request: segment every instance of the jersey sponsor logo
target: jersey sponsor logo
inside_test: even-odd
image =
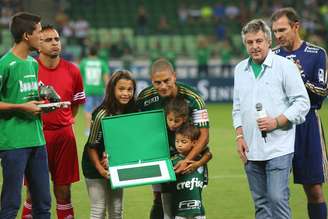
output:
[[[145,101],[144,102],[144,106],[147,106],[151,104],[152,103],[160,101],[159,100],[159,96],[154,96],[156,97],[152,97],[152,98]]]
[[[201,201],[199,200],[187,200],[179,202],[179,210],[185,210],[196,209],[200,209],[201,207]]]
[[[178,191],[181,190],[187,189],[189,190],[193,190],[195,188],[202,188],[203,186],[203,182],[196,177],[195,177],[190,180],[186,180],[188,181],[181,182],[176,185],[176,187]]]
[[[20,80],[19,79],[20,92],[25,92],[36,91],[38,89],[38,85],[37,82],[24,82]]]
[[[304,50],[304,52],[311,53],[318,53],[319,52],[319,48],[312,47],[306,46]]]
[[[320,68],[318,70],[318,79],[320,83],[325,83],[325,74],[324,69]]]

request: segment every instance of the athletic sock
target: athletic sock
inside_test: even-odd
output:
[[[307,208],[308,206],[308,214],[310,219],[327,219],[327,207],[325,202],[321,203],[308,203]]]
[[[32,216],[32,205],[31,201],[26,200],[23,205],[22,213],[22,217],[20,218],[25,219],[30,219],[34,218]]]
[[[71,203],[72,202],[62,203],[57,202],[56,210],[58,219],[74,219],[74,214],[73,207]]]

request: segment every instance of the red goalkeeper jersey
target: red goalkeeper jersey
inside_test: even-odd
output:
[[[38,82],[47,85],[51,85],[60,96],[62,101],[70,101],[72,106],[79,104],[83,104],[85,101],[85,96],[82,79],[79,69],[73,64],[61,58],[57,67],[53,69],[50,69],[44,66],[38,58],[39,67]],[[73,118],[71,107],[67,108],[61,108],[49,113],[42,113],[43,127],[45,130],[49,130],[56,129],[73,124],[74,122],[74,116]]]

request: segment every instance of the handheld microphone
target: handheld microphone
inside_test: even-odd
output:
[[[257,103],[255,107],[256,107],[257,115],[257,119],[263,118],[268,116],[267,115],[265,109],[263,109],[263,107],[261,103]],[[261,134],[264,139],[265,143],[266,142],[267,132],[265,131],[261,131]]]

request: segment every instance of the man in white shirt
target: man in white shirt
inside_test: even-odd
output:
[[[305,117],[310,107],[309,98],[296,65],[287,59],[276,55],[270,50],[271,44],[271,32],[269,26],[262,20],[256,19],[251,21],[242,28],[242,39],[245,46],[250,57],[240,62],[235,69],[233,108],[233,124],[236,130],[236,141],[238,154],[245,165],[245,169],[255,206],[256,219],[266,219],[270,218],[279,219],[291,218],[291,214],[288,201],[289,199],[289,192],[288,183],[294,149],[295,131],[295,124],[299,124],[305,121]],[[266,112],[259,118],[256,106],[259,103]]]

